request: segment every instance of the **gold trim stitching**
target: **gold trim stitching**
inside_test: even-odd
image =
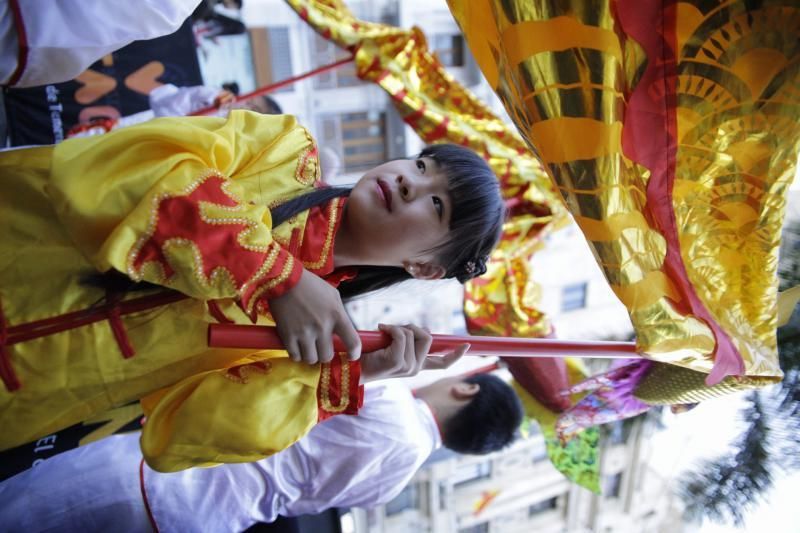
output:
[[[165,241],[161,248],[164,255],[167,260],[173,248],[186,247],[190,248],[194,257],[194,265],[193,272],[196,279],[203,288],[210,288],[214,286],[218,286],[220,282],[225,283],[236,292],[238,291],[235,279],[232,273],[225,266],[216,266],[208,277],[205,276],[204,264],[201,252],[195,242],[189,239],[181,238],[172,238]]]
[[[336,198],[330,203],[329,210],[329,220],[328,229],[321,253],[318,259],[313,262],[303,262],[303,265],[308,269],[318,269],[326,263],[328,259],[328,254],[334,238],[334,231],[336,226],[338,211],[343,201],[341,198]]]
[[[259,222],[254,221],[243,217],[219,218],[207,216],[204,209],[211,208],[234,212],[238,211],[241,212],[241,205],[234,208],[227,206],[222,206],[205,201],[198,202],[200,218],[206,223],[210,225],[221,225],[238,224],[247,225],[246,229],[240,231],[237,235],[237,243],[245,249],[257,252],[265,252],[268,246],[258,245],[252,245],[245,242],[247,237],[258,228]]]
[[[281,248],[279,244],[273,243],[269,246],[270,251],[261,266],[251,278],[243,284],[239,292],[241,297],[249,287],[258,282],[266,274],[271,271],[279,255]]]
[[[286,280],[291,274],[294,264],[294,257],[287,253],[287,259],[281,272],[279,275],[256,289],[250,299],[247,306],[247,312],[252,314],[253,308],[256,303],[264,293],[272,289],[278,285],[286,281]]]
[[[169,279],[165,273],[163,265],[157,260],[146,261],[136,270],[134,263],[142,248],[153,235],[158,224],[158,210],[163,200],[189,195],[210,178],[217,177],[223,180],[220,189],[228,198],[237,203],[237,206],[226,206],[206,201],[197,202],[200,219],[211,225],[242,224],[248,227],[237,234],[237,243],[247,250],[259,253],[266,253],[273,242],[266,246],[253,246],[244,242],[245,238],[258,227],[260,223],[243,217],[222,218],[210,217],[204,211],[209,208],[236,213],[244,212],[248,206],[236,194],[228,188],[233,185],[229,178],[214,169],[205,169],[199,178],[177,193],[163,193],[155,195],[151,202],[151,210],[146,232],[139,237],[127,256],[126,266],[129,276],[136,281],[142,280],[145,267],[152,264],[158,268],[157,281],[164,283]],[[195,264],[193,271],[197,280],[203,288],[209,288],[221,282],[226,283],[240,295],[251,285],[271,269],[278,256],[279,248],[274,248],[256,273],[238,287],[233,275],[225,266],[217,266],[207,278],[204,272],[202,255],[197,246],[192,240],[181,237],[175,237],[165,241],[161,248],[166,260],[169,249],[178,246],[187,246],[191,248]]]
[[[300,154],[295,173],[295,179],[300,183],[306,186],[312,185],[319,179],[319,167],[318,160],[316,156],[318,152],[316,144],[313,138],[305,128],[301,129],[310,145]]]
[[[331,367],[330,363],[321,365],[320,388],[320,399],[324,410],[331,413],[339,413],[344,411],[348,406],[350,402],[349,394],[350,384],[350,375],[349,362],[343,354],[337,354],[341,364],[342,373],[340,401],[339,405],[332,405],[329,394],[331,375]]]
[[[143,235],[139,237],[127,255],[126,268],[128,275],[135,281],[139,281],[143,278],[140,273],[147,263],[158,263],[158,261],[147,261],[142,264],[138,272],[134,266],[135,259],[141,251],[141,249],[152,236],[158,224],[158,210],[161,202],[167,199],[182,196],[188,196],[208,179],[212,177],[219,177],[224,180],[221,188],[222,192],[232,200],[242,204],[242,200],[226,188],[229,183],[229,178],[214,169],[206,169],[200,174],[199,178],[180,191],[174,193],[170,192],[163,192],[154,196],[151,200],[150,215],[146,229]],[[162,281],[167,279],[165,276]]]
[[[268,361],[260,361],[236,367],[228,368],[222,375],[227,379],[238,384],[246,384],[250,381],[250,376],[254,374],[266,375],[269,374],[272,368],[272,364]]]

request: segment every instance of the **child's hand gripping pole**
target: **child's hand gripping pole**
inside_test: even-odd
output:
[[[434,334],[430,354],[439,354],[451,351],[466,343],[471,344],[469,355],[513,357],[561,357],[635,359],[641,358],[633,342],[577,341],[537,338],[522,338],[442,335]],[[208,347],[229,348],[274,349],[284,349],[275,327],[225,324],[211,324],[208,333]],[[362,353],[367,353],[386,348],[391,342],[391,338],[384,332],[358,331],[362,344]],[[334,350],[339,351],[347,351],[338,337],[334,336]]]

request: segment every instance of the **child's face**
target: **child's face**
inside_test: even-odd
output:
[[[351,244],[357,245],[363,257],[363,264],[397,266],[407,266],[407,262],[434,261],[434,254],[429,250],[447,241],[452,205],[448,190],[448,179],[432,158],[404,159],[387,162],[366,172],[353,189],[348,199],[344,222],[353,238]]]

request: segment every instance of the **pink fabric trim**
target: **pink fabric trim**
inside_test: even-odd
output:
[[[19,389],[21,385],[15,372],[10,360],[10,354],[7,348],[8,334],[8,330],[1,303],[0,304],[0,377],[9,392],[13,392]]]
[[[146,490],[144,480],[144,459],[141,459],[139,468],[140,488],[141,493],[143,500],[144,506],[150,523],[152,528],[155,533],[159,533],[159,529],[155,520],[146,494]]]

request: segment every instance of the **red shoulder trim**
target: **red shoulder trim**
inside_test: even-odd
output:
[[[345,202],[345,198],[336,198],[321,206],[315,206],[311,208],[305,225],[302,243],[296,255],[302,262],[304,267],[318,275],[325,276],[334,271],[334,242],[336,233],[341,222],[342,215]]]
[[[203,286],[218,278],[226,278],[236,290],[243,307],[250,316],[254,318],[256,304],[260,298],[270,299],[280,296],[299,281],[303,266],[278,243],[274,241],[264,246],[255,246],[247,243],[246,236],[260,223],[244,216],[237,218],[236,213],[245,213],[248,206],[228,190],[229,179],[211,169],[182,193],[158,195],[154,200],[149,230],[130,251],[128,261],[128,274],[134,280],[142,279],[145,264],[154,264],[160,269],[164,283],[176,273],[165,252],[171,245],[190,246],[195,255],[194,275]],[[213,218],[205,214],[203,204],[211,204],[231,215]]]

